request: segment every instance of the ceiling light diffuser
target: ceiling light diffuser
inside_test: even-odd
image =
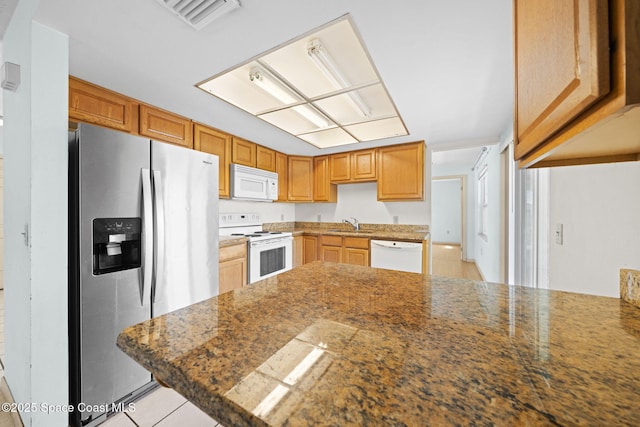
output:
[[[319,39],[313,39],[308,42],[307,53],[317,66],[331,83],[338,89],[345,89],[351,86],[348,80],[342,73],[327,50],[323,46]],[[348,92],[347,94],[355,109],[365,118],[371,117],[371,112],[369,108],[359,95],[355,92]]]
[[[301,98],[291,89],[276,77],[259,67],[255,67],[250,70],[249,76],[249,80],[255,84],[267,93],[279,101],[286,105],[294,104],[301,101]],[[329,122],[323,117],[308,105],[304,104],[292,107],[292,109],[319,128],[323,129],[329,126]]]

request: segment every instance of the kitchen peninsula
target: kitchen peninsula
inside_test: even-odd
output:
[[[467,425],[473,423],[499,425],[592,425],[635,424],[640,417],[637,399],[640,383],[640,308],[618,299],[462,280],[333,263],[313,262],[282,274],[125,329],[118,338],[119,347],[158,378],[225,425]]]

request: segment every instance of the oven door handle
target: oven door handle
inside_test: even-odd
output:
[[[269,246],[276,245],[290,241],[294,240],[293,239],[292,237],[283,237],[285,238],[272,239],[261,241],[254,242],[250,242],[250,246],[252,247],[256,247]]]

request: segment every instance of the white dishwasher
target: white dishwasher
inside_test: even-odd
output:
[[[422,273],[422,243],[397,241],[371,240],[371,267],[419,273]]]

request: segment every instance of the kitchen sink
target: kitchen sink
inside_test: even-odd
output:
[[[339,232],[352,233],[356,233],[363,234],[372,233],[372,231],[366,230],[354,230],[336,229],[328,229],[327,232]]]

